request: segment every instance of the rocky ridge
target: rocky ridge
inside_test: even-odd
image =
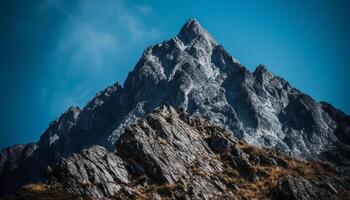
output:
[[[48,177],[53,179],[51,191],[59,190],[76,198],[97,199],[306,199],[343,199],[350,194],[350,177],[339,176],[331,166],[322,162],[311,162],[294,159],[280,154],[272,149],[255,147],[235,138],[226,130],[213,125],[209,122],[197,117],[191,117],[184,112],[180,112],[168,105],[164,105],[125,129],[116,143],[117,153],[113,153],[100,146],[94,146],[62,160],[58,166]]]
[[[307,95],[294,88],[285,80],[268,71],[263,65],[258,66],[254,72],[250,72],[234,58],[194,19],[190,19],[181,29],[178,35],[171,39],[147,48],[132,72],[130,72],[123,86],[117,83],[100,92],[83,108],[71,107],[57,119],[53,121],[37,143],[10,147],[2,151],[0,157],[0,196],[14,191],[25,184],[44,180],[46,170],[48,166],[56,166],[62,159],[95,145],[101,145],[109,151],[114,151],[115,144],[124,129],[156,108],[166,102],[177,108],[181,108],[193,116],[200,116],[216,125],[224,128],[237,138],[258,146],[274,148],[278,151],[296,158],[313,159],[317,158],[331,162],[338,167],[342,167],[345,174],[349,165],[348,151],[350,142],[348,138],[350,124],[347,115],[327,104],[320,104]]]

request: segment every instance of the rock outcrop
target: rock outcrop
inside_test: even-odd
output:
[[[51,190],[67,191],[69,195],[85,199],[226,199],[294,199],[298,200],[311,199],[343,199],[350,195],[350,176],[340,176],[329,164],[317,161],[310,162],[295,159],[281,154],[272,149],[255,147],[243,141],[235,139],[228,131],[200,118],[190,116],[184,112],[178,111],[168,105],[164,105],[132,125],[128,126],[116,142],[117,152],[111,152],[100,146],[95,146],[61,160],[60,165],[47,177],[53,179]]]
[[[275,197],[278,199],[296,199],[300,200],[317,199],[349,199],[348,195],[344,196],[338,196],[339,194],[338,190],[339,184],[343,187],[344,183],[339,182],[339,180],[332,178],[328,178],[326,177],[322,180],[316,182],[311,179],[306,178],[299,176],[288,176],[281,179],[277,184]],[[345,183],[347,188],[349,185],[349,183]]]
[[[62,183],[63,186],[71,193],[81,196],[88,196],[101,199],[107,196],[108,197],[115,195],[120,189],[122,185],[129,184],[130,182],[129,176],[122,160],[113,153],[109,152],[104,148],[100,146],[94,146],[85,150],[84,150],[79,154],[74,154],[71,156],[62,160],[58,166],[58,169],[51,176],[55,176],[56,180]]]
[[[321,104],[294,88],[285,80],[268,71],[263,65],[258,66],[254,72],[250,72],[234,58],[194,19],[190,19],[181,29],[178,35],[171,39],[147,48],[133,70],[129,74],[123,86],[117,83],[100,92],[83,108],[71,107],[56,120],[51,123],[38,142],[34,144],[10,147],[2,151],[0,157],[0,196],[14,191],[26,183],[42,181],[45,176],[45,171],[48,166],[56,166],[61,159],[95,145],[100,145],[110,151],[114,150],[115,144],[123,130],[138,119],[143,117],[159,106],[166,102],[177,108],[181,108],[193,116],[200,116],[218,126],[225,128],[235,137],[255,145],[272,148],[296,158],[328,160],[336,165],[348,166],[346,150],[349,146],[349,121],[346,115],[326,104]],[[165,179],[170,179],[164,174]]]

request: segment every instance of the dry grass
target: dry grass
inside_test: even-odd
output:
[[[255,182],[251,182],[241,178],[238,180],[236,180],[237,185],[239,189],[235,192],[237,195],[246,197],[248,199],[270,199],[271,197],[271,192],[272,188],[276,187],[277,184],[281,177],[285,176],[290,173],[284,171],[286,170],[280,167],[267,167],[255,166],[255,170],[258,172],[261,171],[265,172],[267,176],[263,178],[259,178],[259,180]]]
[[[160,144],[164,145],[168,142],[167,141],[161,138],[158,138],[158,140]]]
[[[137,200],[147,200],[152,198],[152,194],[156,194],[155,193],[159,194],[162,198],[162,200],[172,199],[171,197],[173,192],[176,191],[180,191],[184,193],[182,194],[185,194],[185,190],[183,186],[180,184],[175,183],[177,184],[173,184],[153,185],[147,185],[146,187],[142,188],[139,189],[141,190],[135,191],[135,192],[137,196],[134,198]]]
[[[247,143],[244,143],[240,142],[239,144],[239,148],[244,152],[251,155],[257,155],[263,153],[267,152],[266,151],[265,149],[256,147],[256,146],[251,145]]]
[[[273,190],[278,184],[281,179],[289,175],[295,176],[298,175],[311,179],[316,180],[321,180],[324,175],[331,176],[335,173],[328,169],[324,163],[316,162],[312,162],[301,160],[297,160],[292,158],[286,157],[282,158],[289,164],[285,167],[275,166],[270,166],[252,165],[254,171],[258,174],[263,175],[263,177],[259,177],[257,181],[253,182],[241,177],[238,171],[231,167],[228,161],[222,156],[218,156],[222,161],[224,165],[224,169],[223,173],[219,175],[220,179],[227,185],[235,185],[239,188],[232,191],[237,197],[242,196],[248,199],[260,199],[271,199]],[[238,142],[239,147],[246,153],[250,155],[256,155],[267,154],[271,153],[269,149],[259,148],[249,144],[242,142]]]
[[[251,200],[259,199],[260,200],[273,198],[273,192],[281,179],[289,175],[294,176],[299,175],[317,181],[321,181],[325,176],[335,176],[334,170],[324,163],[320,162],[312,162],[294,159],[287,157],[280,157],[288,164],[277,166],[271,165],[263,166],[254,161],[250,165],[247,170],[252,172],[258,174],[258,180],[252,181],[240,174],[238,170],[231,166],[230,156],[226,154],[212,154],[212,156],[203,158],[208,162],[212,159],[222,161],[223,171],[216,174],[207,174],[202,170],[197,162],[192,163],[188,168],[189,175],[198,176],[217,176],[227,186],[228,190],[223,193],[232,192],[234,198],[244,197]],[[157,184],[148,185],[144,185],[146,178],[145,176],[139,176],[130,186],[133,191],[132,197],[126,192],[120,194],[121,199],[135,199],[142,200],[151,199],[153,194],[157,193],[164,199],[177,199],[180,197],[175,195],[185,195],[187,190],[182,183],[155,185]],[[28,200],[35,199],[43,200],[56,199],[77,199],[59,189],[53,190],[48,186],[44,184],[30,184],[23,188],[21,192],[11,199],[15,200],[24,199]],[[247,154],[254,156],[263,155],[272,155],[273,151],[265,148],[260,148],[232,138],[227,132],[221,134],[233,144],[238,146],[241,150]],[[190,122],[195,125],[205,140],[211,136],[210,130],[205,128],[202,121],[195,119]],[[157,138],[160,144],[166,145],[167,141],[161,138]]]
[[[272,195],[273,188],[275,188],[280,180],[284,177],[290,175],[294,176],[298,175],[312,179],[317,180],[321,180],[322,176],[319,175],[326,175],[331,176],[333,172],[330,172],[321,164],[317,162],[310,162],[288,158],[287,160],[288,164],[287,168],[276,166],[265,166],[255,165],[254,167],[257,173],[262,172],[267,176],[261,177],[258,181],[254,182],[250,182],[244,179],[240,178],[236,175],[233,176],[227,172],[226,175],[231,178],[230,181],[236,183],[239,189],[234,192],[239,196],[243,196],[248,199],[271,199]]]
[[[194,175],[205,176],[206,174],[204,171],[199,168],[196,168],[192,169],[192,172]]]
[[[5,198],[8,200],[74,200],[78,198],[66,192],[61,188],[56,186],[55,187],[44,184],[30,184],[25,186],[20,190],[14,194]],[[80,198],[83,199],[90,199],[88,198]]]
[[[44,184],[30,184],[26,185],[22,188],[25,190],[36,192],[42,192],[46,191],[49,187],[48,185]]]

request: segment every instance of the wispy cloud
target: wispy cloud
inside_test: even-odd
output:
[[[91,70],[99,70],[104,65],[103,60],[105,56],[115,55],[118,51],[117,38],[116,36],[109,32],[105,32],[97,30],[92,24],[81,22],[74,22],[74,29],[70,29],[67,33],[63,35],[57,46],[56,50],[52,55],[54,60],[61,64],[67,64],[69,67],[68,71],[74,71],[79,70],[84,66]]]
[[[69,61],[76,66],[84,64],[83,60],[92,64],[88,65],[98,69],[103,65],[103,57],[107,54],[116,54],[118,51],[118,47],[124,50],[135,43],[148,38],[158,38],[161,32],[155,28],[147,28],[135,11],[127,7],[121,0],[95,1],[90,0],[86,1],[82,1],[77,5],[83,5],[78,7],[78,10],[72,13],[64,9],[60,0],[51,0],[46,7],[52,6],[59,10],[67,19],[67,23],[64,25],[61,39],[58,41],[57,48],[53,56],[62,60]],[[150,6],[141,5],[136,8],[142,14],[149,14],[152,10]],[[118,39],[123,40],[123,43],[118,43]]]
[[[109,72],[117,72],[118,60],[130,49],[134,46],[146,40],[150,40],[159,38],[161,34],[157,28],[147,26],[142,19],[145,15],[149,15],[153,12],[153,8],[145,5],[136,5],[130,6],[125,2],[121,0],[107,0],[103,1],[81,0],[74,4],[67,0],[49,0],[39,8],[43,12],[54,11],[59,13],[64,18],[64,22],[60,28],[59,38],[57,41],[55,50],[47,61],[51,69],[51,75],[45,82],[55,82],[55,91],[50,91],[51,95],[45,94],[44,96],[51,99],[52,109],[53,113],[62,112],[61,108],[66,108],[71,105],[84,104],[89,98],[96,87],[91,87],[91,81],[95,80],[97,85],[101,85],[107,81],[100,78],[104,76]],[[45,85],[43,91],[47,91]]]
[[[136,8],[138,8],[139,12],[145,15],[146,15],[150,14],[153,10],[153,8],[149,6],[144,5],[140,5]]]

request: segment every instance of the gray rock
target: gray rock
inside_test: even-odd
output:
[[[192,181],[188,182],[191,192],[192,198],[199,198],[202,194],[204,199],[210,199],[218,190],[218,186],[221,190],[225,188],[223,184],[210,178],[210,175],[214,174],[223,170],[221,162],[214,158],[214,154],[203,139],[201,134],[194,128],[180,119],[174,108],[167,106],[163,106],[143,119],[141,119],[134,125],[128,127],[118,140],[116,144],[118,155],[124,159],[133,161],[133,165],[137,165],[147,178],[149,183],[164,184],[174,184],[182,180],[187,180],[191,179]]]
[[[84,150],[79,154],[74,154],[71,156],[62,160],[56,170],[54,175],[67,191],[80,196],[84,196],[85,195],[94,198],[100,199],[112,197],[118,193],[122,185],[129,184],[130,182],[129,176],[122,160],[118,156],[113,153],[109,152],[104,148],[100,146],[94,146],[86,150]]]
[[[253,146],[236,139],[226,130],[214,125],[210,122],[201,118],[188,116],[184,111],[178,111],[169,104],[165,104],[127,127],[116,142],[117,152],[112,152],[101,146],[92,146],[79,153],[75,153],[61,160],[56,168],[52,170],[47,170],[48,188],[61,188],[78,198],[109,199],[234,199],[240,198],[244,199],[269,197],[298,199],[333,199],[346,195],[350,187],[347,177],[339,177],[330,170],[325,173],[324,168],[316,163],[293,160],[274,151]],[[287,163],[283,170],[278,164],[282,160]],[[260,158],[264,162],[251,162],[255,158]],[[308,173],[303,173],[300,169],[308,169]],[[287,160],[294,164],[289,168]],[[296,161],[299,167],[295,168]],[[292,173],[296,176],[287,176]]]
[[[301,177],[295,177],[289,176],[279,182],[278,189],[278,194],[277,199],[281,199],[300,200],[307,200],[320,199],[320,195],[316,186],[315,186],[309,181],[308,180]]]
[[[234,136],[255,145],[274,148],[280,151],[298,158],[316,158],[323,152],[327,152],[340,142],[346,146],[350,144],[348,127],[350,123],[346,115],[337,110],[321,104],[294,88],[285,80],[268,71],[263,65],[258,66],[254,72],[249,71],[225,51],[201,25],[194,19],[190,19],[182,28],[177,36],[171,39],[149,47],[144,51],[134,70],[130,72],[123,85],[115,84],[100,92],[82,109],[74,107],[69,109],[57,119],[53,121],[35,145],[34,150],[24,154],[16,150],[19,146],[14,146],[11,154],[13,159],[0,162],[0,185],[4,186],[11,182],[11,188],[16,188],[27,183],[44,179],[44,172],[48,166],[55,166],[63,158],[95,145],[100,145],[111,151],[123,130],[138,119],[145,116],[157,107],[166,102],[177,108],[181,108],[194,116],[201,116],[219,126],[229,129]],[[6,187],[0,187],[0,196],[12,191]],[[8,157],[8,149],[1,153],[0,158]],[[336,154],[341,155],[340,159],[346,158],[345,154]],[[163,178],[170,179],[166,173]],[[330,156],[323,156],[325,160]],[[30,166],[30,172],[26,169]],[[338,148],[334,151],[338,153]],[[12,170],[14,165],[16,169]]]
[[[39,176],[38,172],[43,170],[37,165],[41,165],[39,163],[31,162],[31,158],[37,158],[37,151],[38,145],[30,143],[26,145],[17,145],[7,148],[3,149],[0,155],[0,196],[7,193],[16,191],[20,187],[27,183],[29,181],[34,182],[38,181],[40,174]]]
[[[278,165],[276,160],[268,156],[264,155],[261,155],[259,156],[260,164],[265,165],[272,165],[276,166]]]

